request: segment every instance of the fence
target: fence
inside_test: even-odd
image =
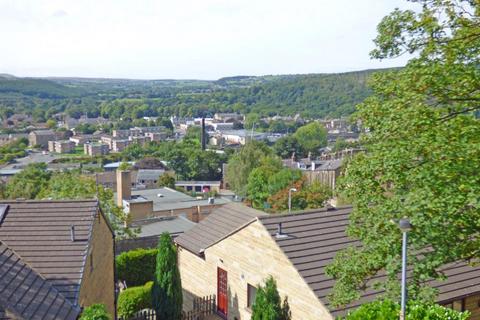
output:
[[[209,295],[211,296],[200,297],[194,298],[193,305],[193,310],[185,313],[183,313],[183,320],[202,320],[205,316],[213,314],[216,310],[216,295]]]
[[[186,312],[182,312],[182,320],[203,320],[207,316],[215,313],[216,309],[216,295],[209,295],[211,296],[199,297],[195,298],[193,302],[193,310]],[[134,316],[127,319],[123,318],[119,318],[119,320],[156,320],[156,314],[155,310],[148,309],[137,312]]]

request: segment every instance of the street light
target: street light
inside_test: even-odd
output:
[[[400,320],[405,320],[405,315],[407,295],[406,283],[407,269],[407,233],[412,230],[412,226],[410,222],[407,218],[403,218],[399,220],[399,227],[403,234],[402,253],[402,265],[401,300],[401,305]]]
[[[288,211],[290,214],[291,210],[291,204],[292,192],[297,192],[297,189],[295,188],[291,188],[289,189],[288,198]]]

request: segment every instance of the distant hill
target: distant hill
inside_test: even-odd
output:
[[[7,106],[21,112],[30,112],[34,109],[49,109],[56,112],[66,111],[74,117],[87,112],[93,116],[101,115],[116,117],[133,118],[145,116],[194,115],[210,115],[216,112],[227,112],[258,113],[262,115],[273,115],[277,114],[292,115],[299,113],[306,117],[337,117],[349,115],[355,110],[355,106],[371,94],[367,84],[368,77],[374,72],[383,72],[390,69],[382,69],[333,74],[310,74],[225,77],[214,81],[206,80],[144,80],[66,77],[62,78],[18,78],[11,75],[0,74],[0,106]]]
[[[15,93],[27,96],[31,96],[48,99],[54,99],[70,97],[81,94],[82,92],[45,79],[25,78],[19,78],[9,75],[2,74],[4,76],[0,75],[0,93]]]

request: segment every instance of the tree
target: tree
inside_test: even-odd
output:
[[[289,158],[293,156],[300,158],[305,156],[306,154],[304,150],[296,137],[292,135],[281,137],[281,138],[277,140],[273,146],[274,152],[283,159]]]
[[[5,196],[9,199],[25,198],[26,199],[35,199],[42,190],[47,187],[51,174],[50,172],[46,171],[46,164],[42,163],[37,164],[31,164],[26,167],[20,172],[16,174],[9,180],[5,189]]]
[[[175,189],[175,183],[176,181],[174,176],[168,173],[165,173],[159,177],[158,184],[159,187],[166,187],[170,188]]]
[[[156,311],[156,316],[158,320],[180,320],[182,315],[182,290],[180,276],[177,263],[177,251],[175,246],[172,241],[171,236],[166,232],[161,235],[158,245],[158,253],[156,263],[156,268],[154,282],[152,289],[152,298],[153,306]]]
[[[327,132],[325,128],[321,124],[317,122],[312,122],[308,124],[301,127],[295,132],[294,136],[297,140],[302,149],[307,153],[311,153],[315,155],[319,153],[319,149],[327,145]]]
[[[277,289],[276,282],[271,275],[267,279],[264,286],[259,286],[257,290],[255,299],[254,303],[252,307],[252,320],[287,320],[291,319],[291,315],[287,297],[284,300],[283,305]]]
[[[271,154],[271,149],[264,143],[256,141],[249,141],[236,153],[232,156],[228,162],[226,174],[226,180],[232,189],[239,195],[246,196],[247,192],[247,181],[251,171],[259,165],[261,159]]]
[[[197,126],[189,126],[184,137],[184,139],[189,140],[195,140],[199,142],[200,143],[201,142],[202,128]],[[206,142],[208,142],[208,136],[206,132],[205,131]]]
[[[258,129],[261,121],[261,117],[256,113],[250,113],[246,116],[244,124],[244,128],[249,130],[253,128],[254,126]]]
[[[360,307],[348,313],[344,318],[338,320],[399,320],[400,308],[399,304],[387,299],[375,301],[361,305]],[[426,319],[433,320],[467,320],[470,316],[469,312],[460,312],[438,305],[431,305],[419,304],[415,302],[411,302],[408,306],[407,314],[409,320],[422,320]]]
[[[271,176],[276,174],[282,168],[282,164],[280,160],[275,157],[268,156],[261,159],[258,167],[253,169],[250,173],[248,177],[247,184],[247,198],[251,201],[254,208],[263,208],[265,202],[269,195],[269,180]]]
[[[327,273],[336,279],[333,296],[329,297],[334,305],[343,305],[358,298],[368,280],[382,269],[387,273],[387,281],[374,284],[387,290],[387,296],[397,301],[399,294],[397,275],[401,268],[401,233],[394,221],[407,216],[415,228],[409,233],[409,264],[412,268],[409,284],[409,297],[419,300],[431,300],[434,293],[424,282],[428,279],[441,279],[445,276],[438,271],[441,266],[456,261],[474,261],[480,257],[480,123],[474,112],[480,110],[480,6],[477,1],[454,1],[417,1],[423,6],[420,12],[396,10],[382,20],[378,27],[379,34],[375,40],[377,47],[372,53],[373,58],[389,58],[398,56],[406,52],[413,53],[415,57],[409,61],[405,68],[374,76],[371,83],[375,94],[359,106],[355,118],[362,121],[363,126],[369,129],[369,133],[362,136],[362,143],[366,148],[366,152],[358,155],[348,163],[340,189],[353,203],[354,209],[350,217],[349,235],[361,241],[363,247],[350,247],[338,253],[333,264],[327,268]]]
[[[46,122],[47,127],[50,129],[51,129],[55,128],[57,124],[55,120],[51,119],[48,119]]]
[[[323,207],[332,194],[332,191],[327,187],[318,182],[314,182],[309,184],[306,178],[302,176],[300,170],[292,170],[288,172],[283,169],[271,178],[270,182],[271,194],[266,201],[270,204],[272,212],[280,212],[288,210],[288,199],[289,189],[293,188],[297,189],[297,192],[292,193],[292,209],[295,210],[314,209]],[[274,183],[275,179],[280,182]],[[273,187],[277,185],[277,189]]]

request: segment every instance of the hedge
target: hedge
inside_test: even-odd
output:
[[[399,318],[400,310],[399,304],[391,301],[392,300],[385,300],[381,301],[376,301],[369,303],[363,305],[351,312],[344,318],[338,318],[342,320],[396,320]],[[407,320],[422,320],[426,319],[431,320],[467,320],[471,314],[468,311],[464,312],[459,312],[436,304],[430,305],[412,302],[408,305],[407,312]]]
[[[103,304],[93,304],[93,305],[86,307],[83,311],[81,315],[80,320],[110,320],[111,318]]]
[[[143,286],[131,287],[126,289],[120,293],[117,303],[117,309],[119,317],[128,318],[132,317],[136,312],[145,309],[152,308],[152,304],[151,291],[153,282],[148,282]]]
[[[153,280],[155,272],[157,249],[136,249],[126,252],[125,252],[116,257],[116,268],[117,278],[126,282],[127,287],[136,286],[142,286],[149,281]]]

